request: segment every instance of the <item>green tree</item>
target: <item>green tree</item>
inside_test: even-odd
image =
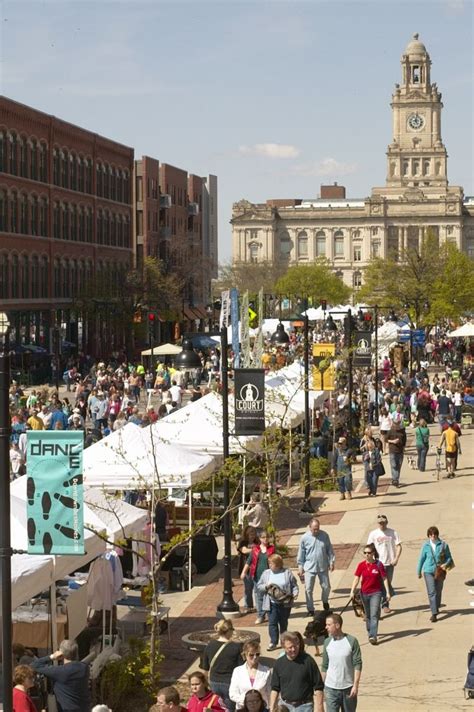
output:
[[[403,251],[398,261],[394,256],[386,259],[379,258],[372,261],[364,271],[364,284],[358,294],[360,300],[406,312],[417,326],[431,326],[437,319],[449,317],[456,318],[474,308],[474,268],[473,260],[463,253],[452,243],[439,244],[437,237],[429,231],[427,236],[421,243],[418,250],[410,249]]]
[[[335,275],[327,261],[320,259],[309,265],[297,265],[290,267],[287,271],[277,282],[275,286],[277,293],[291,297],[302,297],[309,298],[317,302],[324,299],[331,304],[340,304],[346,302],[350,295],[351,291],[343,282],[341,278]]]

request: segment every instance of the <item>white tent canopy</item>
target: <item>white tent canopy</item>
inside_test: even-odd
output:
[[[460,337],[458,338],[467,337],[474,337],[474,322],[468,322],[459,327],[453,331],[447,334],[449,338],[450,337]]]
[[[162,437],[161,433],[149,426],[145,429],[130,423],[124,427],[86,449],[83,456],[84,483],[86,487],[103,487],[108,490],[141,488],[153,486],[169,487],[188,487],[208,477],[215,471],[217,464],[214,458],[200,452],[193,452],[172,443],[180,441]]]
[[[274,373],[268,375],[265,380],[266,391],[270,400],[276,400],[287,405],[292,409],[304,413],[304,367],[297,362],[293,362],[290,366],[285,367]],[[313,390],[309,389],[309,402],[310,408],[319,407],[324,401],[326,392]],[[311,373],[310,375],[310,386],[311,384]]]
[[[367,305],[361,303],[354,305],[338,305],[327,308],[325,312],[321,307],[316,308],[312,307],[302,313],[303,315],[307,314],[310,321],[321,321],[328,317],[330,313],[334,321],[344,319],[349,309],[350,309],[353,315],[357,314],[358,310],[367,308]],[[342,314],[337,312],[346,312]]]
[[[198,400],[189,404],[143,430],[150,430],[165,442],[179,444],[180,448],[196,450],[216,456],[222,456],[223,444],[223,410],[222,397],[215,393],[210,393]],[[231,436],[229,442],[230,454],[244,454],[249,451],[257,451],[262,441],[262,436]],[[229,432],[234,431],[234,406],[233,397],[229,396]]]
[[[166,343],[159,346],[153,347],[153,349],[147,349],[142,351],[141,354],[143,356],[157,356],[176,355],[182,352],[182,347],[170,343]]]
[[[12,587],[12,610],[14,610],[19,606],[40,592],[49,588],[54,581],[54,563],[52,557],[36,555],[23,555],[17,554],[12,557],[11,579]]]

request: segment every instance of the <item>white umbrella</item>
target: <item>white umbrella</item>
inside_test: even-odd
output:
[[[141,352],[141,356],[157,356],[176,355],[182,352],[182,347],[170,343],[166,343],[159,346],[153,347],[153,349],[147,349]]]
[[[453,331],[447,334],[449,338],[450,337],[470,337],[474,336],[474,322],[468,322],[459,327]]]

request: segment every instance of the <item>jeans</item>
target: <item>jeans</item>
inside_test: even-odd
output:
[[[253,596],[254,586],[254,581],[248,573],[243,580],[244,586],[244,590],[245,606],[248,608],[253,608],[254,606]]]
[[[352,492],[352,474],[345,474],[347,475],[342,475],[338,477],[338,481],[339,491],[343,494],[346,492]]]
[[[386,573],[386,577],[389,590],[391,596],[395,595],[394,594],[394,590],[392,584],[393,576],[395,567],[392,565],[384,565]],[[385,586],[382,590],[382,602],[381,604],[382,608],[389,607],[389,603],[386,597],[386,591]]]
[[[458,423],[462,422],[461,421],[461,416],[462,406],[454,406],[454,413],[455,421]]]
[[[270,607],[270,611],[268,615],[268,625],[270,641],[274,646],[278,644],[281,633],[286,632],[288,627],[288,622],[291,611],[291,607],[271,601]]]
[[[361,593],[361,596],[366,616],[366,626],[369,638],[377,638],[378,623],[380,615],[382,592],[379,591],[374,593],[368,594]]]
[[[374,470],[368,470],[367,475],[368,484],[369,488],[369,494],[376,495],[377,492],[378,482],[379,477]]]
[[[229,695],[230,683],[214,682],[210,679],[209,682],[210,687],[213,693],[217,694],[221,698],[224,703],[224,705],[230,712],[234,712],[236,706],[234,702],[230,700]]]
[[[438,614],[441,603],[441,599],[444,582],[444,580],[440,579],[435,580],[434,573],[424,573],[424,577],[430,606],[431,612],[434,615]]]
[[[288,701],[283,700],[284,705],[288,710],[290,712],[313,712],[313,702],[307,703],[297,706],[292,705],[287,702]]]
[[[357,707],[357,697],[349,697],[352,687],[341,689],[337,689],[328,687],[324,687],[324,695],[326,707],[326,712],[355,712]]]
[[[327,570],[314,573],[305,571],[305,595],[307,610],[310,612],[314,612],[315,608],[314,607],[313,594],[316,577],[318,577],[321,588],[321,598],[323,603],[328,603],[330,593],[331,589],[329,577],[329,573]]]
[[[423,445],[421,446],[417,446],[418,457],[417,460],[417,466],[420,471],[424,472],[426,469],[426,459],[428,451],[428,447]]]
[[[363,463],[364,471],[364,483],[367,488],[370,489],[369,474],[370,471],[368,466],[369,462],[364,461]]]
[[[263,610],[263,603],[264,593],[257,590],[257,580],[254,580],[253,583],[254,588],[253,591],[255,601],[255,605],[257,613],[257,617],[260,619],[264,618],[265,613]]]
[[[400,474],[404,457],[402,453],[390,453],[389,456],[390,459],[391,475],[392,482],[398,483],[400,479]]]

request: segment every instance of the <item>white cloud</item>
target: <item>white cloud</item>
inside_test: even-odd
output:
[[[301,164],[293,166],[292,171],[295,174],[307,177],[321,176],[322,177],[336,177],[353,173],[357,170],[357,163],[347,163],[339,161],[331,157],[327,157],[317,162],[306,164]]]
[[[243,145],[239,147],[239,153],[242,155],[252,155],[261,156],[273,159],[286,159],[295,158],[300,154],[300,150],[295,146],[286,144],[266,143],[262,143],[251,146]]]

